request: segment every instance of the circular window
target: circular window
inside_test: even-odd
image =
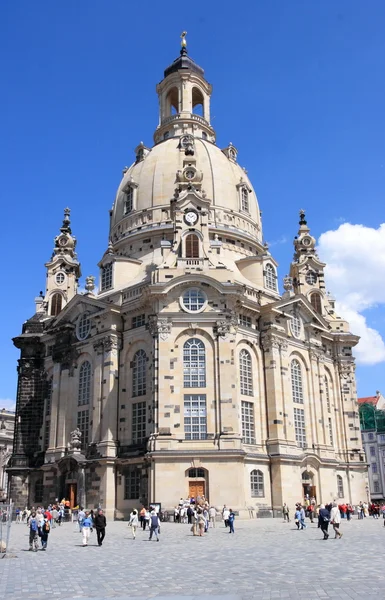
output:
[[[303,245],[308,246],[311,244],[311,238],[309,237],[304,237],[302,241]]]
[[[63,284],[65,280],[65,274],[62,272],[58,272],[56,275],[55,279],[57,284]]]
[[[91,321],[90,321],[88,313],[85,313],[79,317],[77,324],[76,333],[77,337],[80,341],[84,340],[89,336],[91,328]]]
[[[299,338],[301,334],[301,330],[302,326],[301,318],[295,315],[293,315],[290,324],[291,331],[294,337]]]
[[[306,282],[310,285],[315,285],[317,282],[317,274],[313,271],[309,271],[306,276]]]
[[[187,312],[201,312],[206,307],[207,303],[207,296],[203,291],[198,288],[192,288],[185,291],[180,300],[182,308]]]
[[[193,168],[189,168],[185,170],[185,178],[189,180],[195,179],[194,178],[196,174],[195,170]]]

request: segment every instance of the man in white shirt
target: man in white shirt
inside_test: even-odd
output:
[[[211,506],[209,509],[209,527],[214,528],[215,528],[216,516],[216,511],[215,507]]]
[[[227,527],[229,526],[228,519],[230,514],[230,510],[224,505],[222,512],[222,516],[224,523],[225,527]]]

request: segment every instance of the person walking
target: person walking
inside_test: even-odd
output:
[[[209,509],[209,525],[211,528],[215,528],[216,524],[216,512],[217,512],[214,506],[211,506]]]
[[[94,519],[94,527],[96,528],[97,538],[98,545],[101,546],[105,537],[106,519],[105,514],[104,516],[103,510],[99,509],[99,510]]]
[[[36,513],[32,512],[30,516],[29,523],[29,551],[33,551],[37,552],[38,548],[38,537],[39,539],[38,530],[39,532],[38,522],[36,518]]]
[[[284,522],[290,522],[289,513],[289,508],[285,502],[282,509],[283,514]]]
[[[159,542],[159,535],[160,525],[158,516],[155,511],[152,511],[150,517],[150,531],[149,542],[150,540],[151,542],[154,532],[156,537],[158,542]]]
[[[203,536],[205,532],[205,518],[203,512],[200,508],[198,508],[197,513],[197,521],[199,536]]]
[[[81,533],[84,520],[86,518],[86,514],[82,507],[80,507],[79,512],[78,510],[77,521],[80,534]]]
[[[222,516],[224,523],[225,527],[228,527],[228,520],[230,512],[226,505],[224,505],[222,512]]]
[[[83,547],[88,545],[88,543],[93,524],[88,512],[85,512],[85,517],[82,522],[82,541]]]
[[[130,516],[128,526],[131,526],[132,534],[134,541],[136,538],[136,531],[139,523],[138,514],[136,509],[134,509],[130,514]]]
[[[307,526],[305,523],[305,510],[303,506],[301,506],[300,509],[300,525],[301,525],[300,529],[302,530],[307,528]]]
[[[228,524],[230,529],[229,531],[230,535],[232,532],[234,535],[234,525],[235,515],[231,508],[230,507],[228,519]]]
[[[340,511],[336,502],[333,502],[332,507],[330,514],[330,523],[332,524],[335,534],[335,539],[340,539],[343,535],[339,530],[340,525],[341,521],[341,516]]]
[[[45,518],[41,528],[40,538],[41,538],[42,549],[44,552],[47,548],[48,538],[48,536],[50,532],[50,521],[49,519],[46,515]]]
[[[330,520],[330,513],[328,509],[326,509],[324,504],[321,504],[320,506],[318,518],[319,522],[319,526],[324,536],[323,540],[327,540],[329,536],[328,532],[328,528]]]
[[[295,516],[295,521],[298,530],[300,529],[301,519],[301,513],[300,506],[298,505],[296,505]]]

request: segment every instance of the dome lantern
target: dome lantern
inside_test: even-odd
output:
[[[186,39],[186,31],[181,34],[182,44],[180,54],[164,72],[164,79],[158,84],[156,89],[159,99],[159,124],[154,135],[154,142],[158,143],[169,138],[187,133],[210,141],[215,142],[215,133],[210,124],[210,100],[212,87],[204,77],[204,70],[192,59],[188,55]]]

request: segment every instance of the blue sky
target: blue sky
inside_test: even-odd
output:
[[[280,279],[288,272],[293,250],[291,241],[297,230],[299,208],[305,207],[313,235],[320,239],[320,257],[330,261],[328,285],[363,337],[357,370],[359,395],[372,395],[385,386],[385,229],[379,226],[385,222],[385,78],[385,3],[379,0],[269,1],[213,1],[171,4],[167,10],[160,2],[133,3],[121,0],[67,0],[63,2],[18,0],[0,5],[0,43],[1,79],[0,112],[3,275],[0,337],[0,405],[15,399],[17,352],[10,339],[20,332],[23,321],[34,313],[34,298],[45,285],[45,262],[49,259],[65,206],[70,206],[83,275],[97,274],[97,265],[107,245],[108,215],[124,166],[133,162],[133,149],[141,141],[150,146],[158,115],[155,86],[178,53],[180,31],[187,29],[190,55],[205,69],[207,79],[213,84],[212,121],[220,148],[231,142],[238,148],[239,163],[246,168],[255,188],[263,215],[264,234],[279,265]]]

